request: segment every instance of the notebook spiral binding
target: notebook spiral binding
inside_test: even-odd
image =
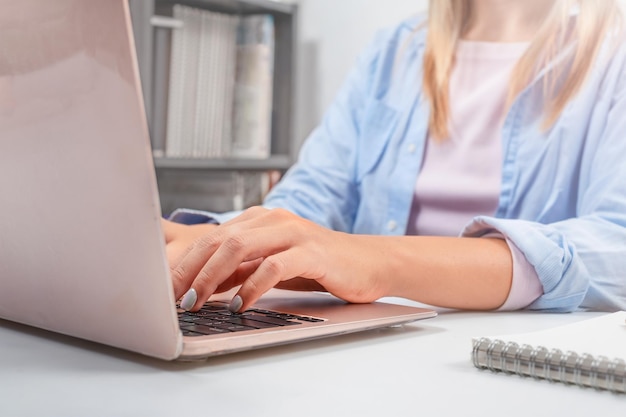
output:
[[[474,341],[472,355],[473,363],[477,368],[523,376],[528,376],[538,379],[545,379],[552,382],[560,382],[610,391],[617,393],[626,393],[626,361],[619,359],[610,359],[604,356],[594,357],[586,353],[580,354],[571,351],[563,352],[557,349],[548,350],[544,347],[536,347],[486,338],[481,338]]]

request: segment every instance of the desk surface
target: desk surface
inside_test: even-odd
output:
[[[397,328],[384,329],[215,358],[199,363],[177,363],[164,362],[6,322],[0,320],[0,415],[5,416],[215,416],[402,416],[415,415],[438,416],[466,415],[471,416],[623,416],[626,409],[626,396],[561,384],[477,370],[470,361],[472,336],[507,334],[537,330],[593,317],[598,313],[542,314],[527,312],[497,313],[443,312],[437,317]]]

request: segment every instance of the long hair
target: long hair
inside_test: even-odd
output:
[[[545,69],[550,65],[542,80],[543,84],[544,103],[542,127],[547,129],[556,121],[566,105],[579,91],[591,69],[606,36],[622,29],[623,21],[620,7],[616,0],[555,0],[554,5],[527,49],[514,67],[510,79],[507,106]],[[450,116],[449,95],[449,83],[457,44],[462,35],[469,17],[471,1],[466,0],[429,0],[428,30],[424,62],[423,88],[430,105],[429,129],[432,135],[439,140],[448,137],[448,120]]]

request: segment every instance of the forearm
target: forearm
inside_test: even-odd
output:
[[[452,308],[484,310],[499,308],[507,298],[511,285],[513,264],[510,251],[504,239],[410,236],[399,237],[355,236],[364,245],[377,253],[373,253],[366,262],[374,275],[373,281],[382,283],[381,287],[385,295],[402,297],[433,305]]]

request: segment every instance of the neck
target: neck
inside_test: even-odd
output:
[[[554,4],[554,0],[472,0],[465,30],[462,38],[466,40],[496,42],[526,42],[532,39],[548,15]]]

